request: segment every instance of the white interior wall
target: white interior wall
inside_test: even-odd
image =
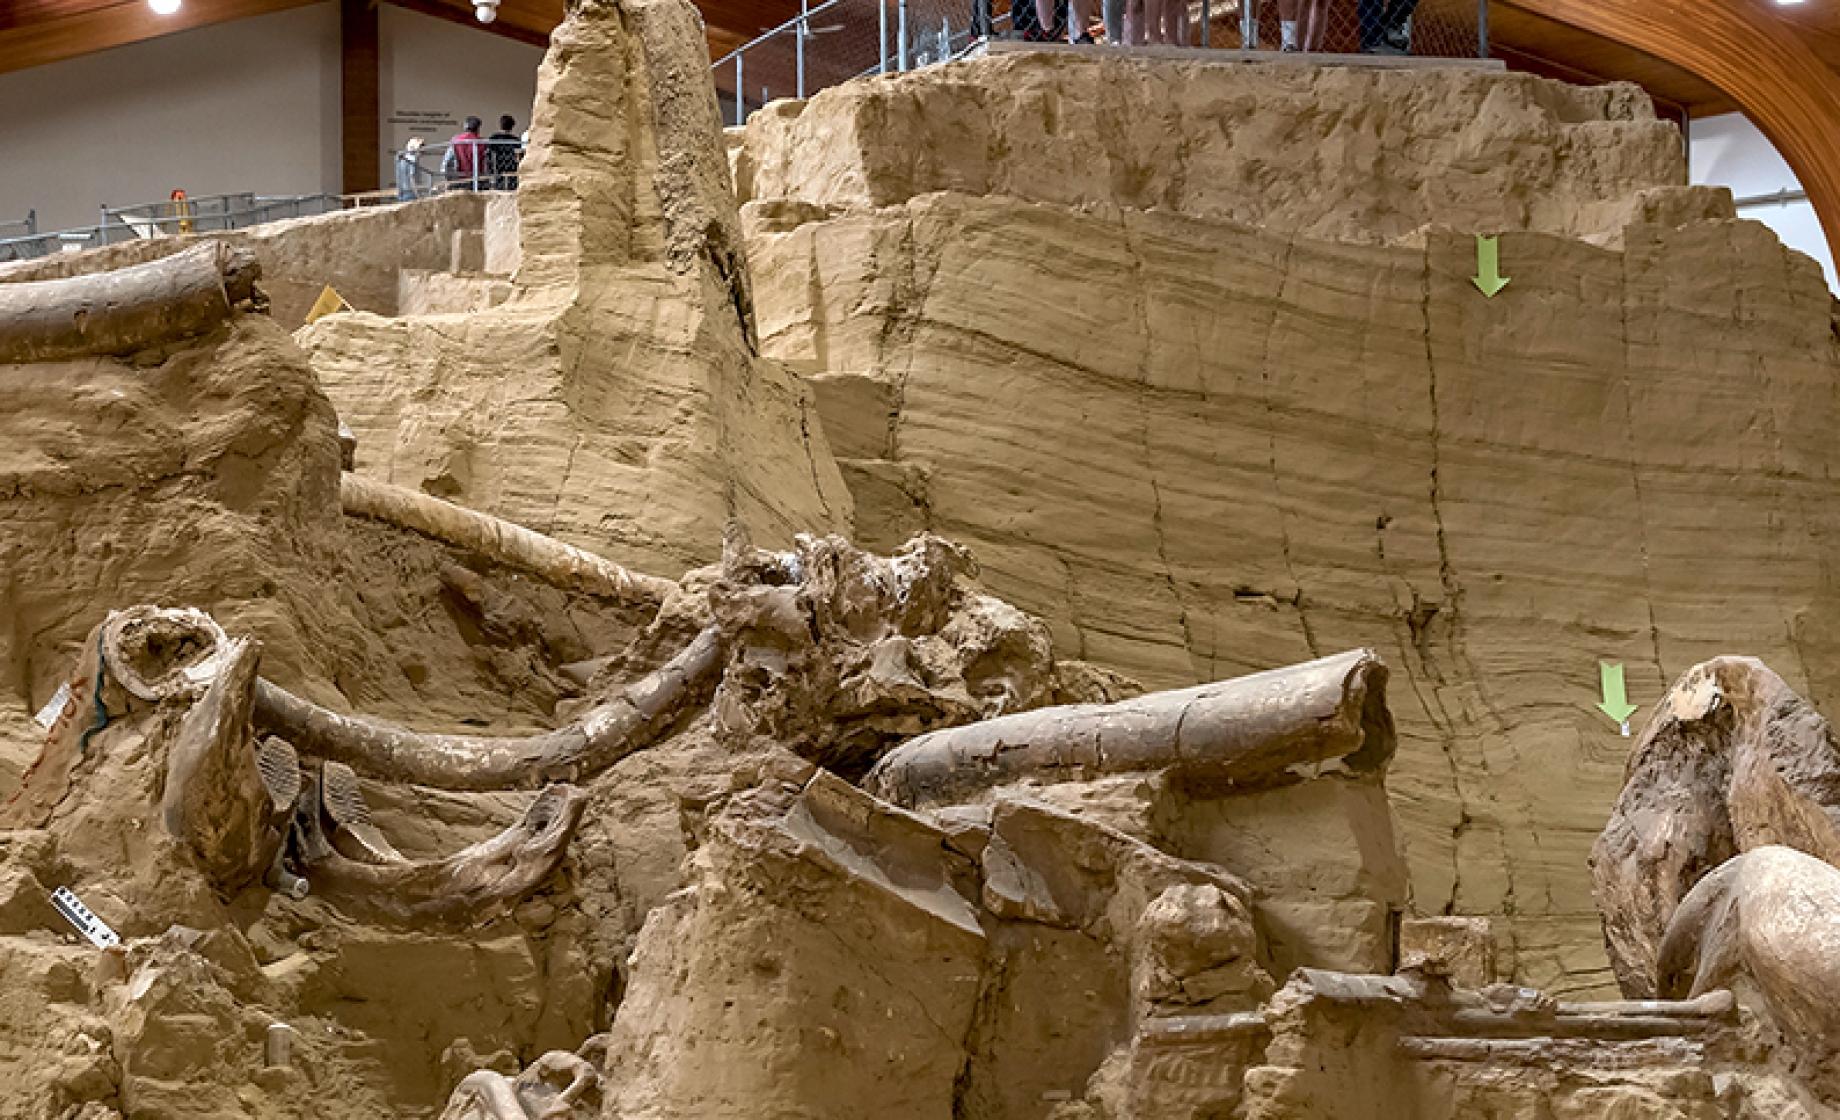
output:
[[[1692,121],[1690,173],[1692,183],[1728,187],[1737,199],[1802,189],[1794,174],[1770,141],[1742,113],[1731,113]],[[1805,201],[1741,207],[1740,216],[1768,224],[1785,244],[1821,262],[1830,288],[1839,291],[1834,260],[1813,207]]]
[[[56,63],[0,75],[0,102],[9,116],[2,132],[10,165],[0,177],[0,222],[22,219],[34,208],[42,231],[94,225],[101,204],[120,206],[166,199],[176,187],[195,197],[243,191],[270,194],[337,192],[341,186],[339,36],[337,3],[326,2],[193,30]],[[503,112],[517,117],[519,132],[527,128],[542,49],[386,4],[379,9],[381,145],[387,152],[416,134],[444,142],[467,113],[479,115],[492,131]],[[387,155],[380,153],[380,186],[393,182]]]
[[[536,86],[537,70],[544,53],[540,48],[386,4],[380,8],[380,97],[383,116],[381,182],[394,182],[389,152],[401,149],[411,136],[420,135],[430,144],[445,142],[459,130],[459,122],[470,114],[481,118],[486,136],[497,130],[497,118],[507,113],[515,117],[519,134],[528,127]]]
[[[276,194],[337,190],[340,171],[337,6],[321,3],[176,34],[52,64],[0,75],[0,106],[6,106],[5,145],[9,167],[0,177],[0,220],[16,220],[36,208],[41,231],[94,224],[101,204],[120,206],[166,199],[176,187],[195,197],[241,191]]]

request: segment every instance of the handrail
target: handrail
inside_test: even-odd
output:
[[[825,0],[821,4],[804,11],[770,30],[763,32],[711,64],[712,70],[729,62],[743,52],[803,22],[809,21],[810,17],[839,4],[843,0]]]

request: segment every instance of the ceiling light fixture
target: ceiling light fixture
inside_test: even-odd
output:
[[[481,24],[491,24],[496,18],[499,0],[476,0],[475,7],[475,17]]]
[[[148,0],[149,6],[156,15],[169,16],[178,12],[182,4],[182,0]]]
[[[1774,0],[1778,6],[1789,6],[1801,4],[1805,0]]]

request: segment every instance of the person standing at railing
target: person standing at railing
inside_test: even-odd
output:
[[[409,201],[421,197],[425,192],[427,171],[419,164],[420,155],[425,142],[421,136],[409,138],[404,149],[397,154],[395,166],[395,178],[398,201]]]
[[[481,121],[476,115],[465,118],[463,130],[451,139],[441,167],[451,189],[478,189],[484,169],[481,160],[483,140],[480,135]]]
[[[491,188],[497,190],[515,190],[517,186],[516,172],[521,161],[522,151],[521,140],[515,131],[516,121],[511,115],[502,115],[499,120],[499,130],[487,139],[486,169],[492,176]]]

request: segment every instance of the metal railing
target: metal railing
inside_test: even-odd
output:
[[[248,192],[198,197],[175,197],[159,202],[117,207],[100,205],[98,224],[47,232],[38,230],[35,210],[23,220],[0,222],[0,262],[41,257],[58,252],[79,251],[127,241],[175,235],[244,229],[276,221],[369,206],[393,204],[456,190],[482,191],[515,189],[524,144],[484,139],[457,145],[441,144],[389,152],[396,179],[392,189],[348,194],[318,193],[269,197]]]
[[[407,201],[455,190],[483,191],[516,189],[519,169],[526,149],[523,142],[482,138],[469,141],[456,141],[390,150],[394,201]]]
[[[1487,0],[1071,0],[821,0],[802,0],[800,13],[716,60],[710,68],[730,124],[744,124],[748,113],[778,96],[803,98],[842,81],[871,74],[905,71],[975,52],[987,38],[1186,46],[1307,53],[1460,58],[1489,58]]]

